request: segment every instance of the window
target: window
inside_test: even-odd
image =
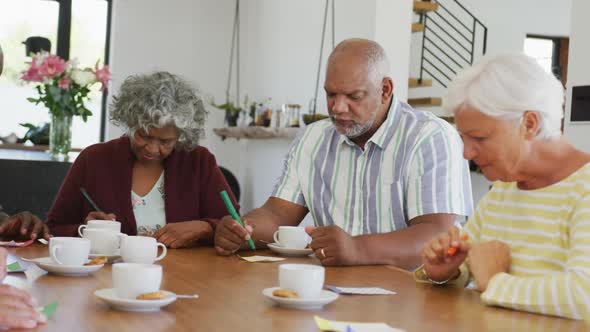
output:
[[[82,67],[89,66],[94,67],[96,61],[100,59],[101,65],[105,60],[105,50],[107,38],[107,17],[108,3],[104,0],[73,0],[72,5],[72,12],[70,50],[70,59],[77,59]],[[100,141],[102,102],[102,92],[99,91],[100,85],[94,85],[90,94],[90,100],[86,106],[92,111],[93,115],[84,123],[80,117],[75,117],[73,121],[72,132],[72,146],[77,147],[85,147]]]
[[[552,73],[565,85],[567,80],[567,67],[569,43],[569,37],[554,37],[530,35],[525,39],[524,48],[524,53],[536,59],[537,61],[547,72]]]
[[[5,1],[0,12],[0,41],[4,55],[4,71],[0,79],[0,136],[6,136],[14,131],[20,138],[28,130],[18,124],[29,122],[35,124],[49,121],[48,112],[41,106],[35,106],[27,101],[26,97],[32,97],[35,91],[29,86],[24,84],[20,79],[20,74],[26,67],[25,62],[30,60],[25,54],[25,49],[22,43],[28,36],[44,36],[52,42],[52,52],[57,44],[58,17],[59,3],[51,1],[27,0]]]
[[[70,38],[66,47],[69,51],[69,58],[78,60],[81,66],[93,66],[99,58],[101,63],[106,62],[105,51],[108,41],[107,30],[108,32],[109,0],[3,0],[3,7],[0,13],[0,42],[5,55],[4,72],[0,78],[0,133],[0,137],[14,133],[21,138],[27,130],[18,123],[32,123],[36,125],[49,121],[49,115],[42,105],[36,106],[28,102],[25,98],[37,96],[31,85],[25,84],[20,80],[20,73],[25,67],[25,62],[31,60],[25,54],[23,41],[30,36],[40,36],[48,38],[51,42],[51,53],[56,54],[59,42],[58,27],[60,20],[71,22]],[[72,146],[80,149],[101,140],[101,123],[103,108],[103,94],[96,85],[92,91],[87,106],[94,114],[84,123],[80,117],[74,117],[72,129]],[[71,5],[71,18],[59,17],[60,6]]]
[[[552,68],[554,48],[554,40],[547,38],[527,37],[525,40],[524,49],[524,53],[536,59],[539,64],[549,73],[552,73]]]
[[[524,53],[536,59],[539,64],[549,73],[552,73],[556,78],[560,80],[564,87],[565,87],[567,80],[568,54],[569,52],[569,37],[560,37],[534,36],[530,35],[525,39],[524,48]],[[564,124],[563,118],[561,128],[563,133]],[[564,113],[565,111],[565,102],[564,104]]]

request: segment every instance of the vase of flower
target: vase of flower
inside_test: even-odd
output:
[[[53,160],[64,161],[68,161],[68,154],[71,149],[71,137],[72,115],[65,114],[61,115],[57,115],[51,114],[50,131],[49,148],[48,152]]]
[[[71,129],[73,116],[80,116],[85,123],[92,112],[85,106],[85,102],[89,99],[90,87],[97,83],[101,84],[100,92],[105,90],[110,78],[110,72],[107,65],[99,69],[97,63],[94,68],[78,69],[76,61],[65,61],[58,56],[45,53],[34,54],[28,69],[24,71],[21,78],[25,81],[38,83],[36,87],[38,98],[28,98],[29,101],[37,105],[42,103],[49,112],[51,120],[50,126],[49,153],[53,160],[66,161],[71,147]]]

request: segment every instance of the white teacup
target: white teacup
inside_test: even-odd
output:
[[[164,258],[167,253],[167,248],[162,244],[157,242],[155,238],[142,236],[127,236],[122,238],[121,249],[121,256],[124,262],[133,263],[151,264]],[[162,247],[163,251],[161,255],[157,257],[158,247]]]
[[[116,252],[121,246],[122,239],[127,236],[126,234],[114,232],[106,229],[96,228],[84,228],[83,231],[83,238],[89,239],[91,242],[91,248],[90,250],[91,254],[106,255],[115,255]]]
[[[319,297],[324,284],[325,268],[317,265],[303,264],[283,264],[279,266],[279,287],[283,289],[289,290],[297,293],[300,298],[315,298]]]
[[[49,251],[51,259],[57,264],[64,265],[81,266],[87,262],[90,251],[91,242],[87,239],[72,237],[52,237],[49,241]]]
[[[162,278],[162,266],[150,264],[124,263],[117,263],[112,266],[112,272],[113,286],[118,297],[134,299],[139,295],[145,293],[155,292],[159,290]]]
[[[279,245],[286,248],[295,249],[303,249],[307,246],[310,241],[310,237],[305,231],[304,227],[292,226],[280,226],[278,230],[273,235],[274,241]]]
[[[121,223],[117,221],[105,220],[90,220],[84,225],[80,225],[78,229],[78,233],[82,238],[83,236],[83,232],[82,234],[83,229],[87,228],[90,229],[98,229],[109,230],[118,233],[122,232],[121,231]]]

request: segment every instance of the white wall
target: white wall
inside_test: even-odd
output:
[[[410,29],[413,13],[412,8],[413,4],[413,0],[399,0],[395,1],[387,0],[376,0],[375,35],[374,39],[383,46],[390,59],[392,64],[391,73],[394,83],[394,93],[399,100],[407,101],[408,87],[407,80],[409,76],[411,29]]]
[[[228,57],[233,17],[233,1],[195,0],[176,0],[172,1],[150,0],[119,0],[113,2],[112,50],[111,59],[111,69],[113,73],[112,91],[116,94],[119,86],[126,77],[132,74],[163,70],[182,75],[204,93],[213,97],[218,101],[224,99]],[[202,143],[213,151],[221,165],[238,165],[239,147],[234,144],[224,144],[213,134],[211,129],[223,126],[223,113],[210,107],[211,111],[207,123],[207,137]],[[109,125],[107,131],[109,138],[117,137],[123,132],[119,129]]]
[[[217,101],[224,100],[235,2],[231,0],[119,0],[114,2],[112,49],[113,90],[115,94],[123,79],[130,74],[158,70],[166,70],[180,74],[199,86],[204,93],[214,96]],[[240,81],[242,98],[246,94],[255,99],[271,97],[275,107],[287,102],[303,104],[305,110],[314,93],[324,8],[324,2],[315,0],[256,0],[241,2],[241,74]],[[369,1],[336,0],[335,43],[352,36],[378,40],[388,52],[392,63],[392,72],[396,85],[396,93],[400,99],[407,99],[407,74],[409,66],[409,49],[411,13],[411,0],[373,0]],[[212,150],[219,162],[237,175],[242,187],[242,211],[247,211],[262,204],[271,192],[273,185],[281,170],[282,160],[289,146],[289,140],[255,141],[229,139],[223,142],[213,134],[212,128],[224,126],[221,111],[212,109],[207,126],[207,137],[201,144]],[[326,59],[332,47],[330,21],[328,23],[318,98],[318,111],[326,113],[323,85]],[[117,137],[122,132],[116,128],[108,127],[109,138]]]
[[[570,15],[572,0],[521,0],[517,1],[511,0],[459,0],[463,5],[488,27],[488,33],[487,54],[493,54],[505,52],[523,51],[526,35],[531,34],[561,37],[569,36],[570,26]],[[422,34],[414,34],[412,38],[412,47],[411,52],[412,56],[410,76],[417,77],[419,73]],[[436,87],[430,88],[410,89],[409,97],[421,97],[430,96],[439,97],[444,95],[444,89],[434,81]],[[451,0],[442,0],[443,3],[451,3]],[[433,112],[439,112],[439,108],[433,108]]]
[[[272,97],[276,105],[286,102],[302,103],[306,110],[309,100],[313,97],[318,64],[324,8],[324,2],[315,0],[290,1],[286,0],[258,0],[248,4],[242,16],[242,47],[243,53],[241,89],[254,98]],[[374,1],[337,0],[335,11],[335,44],[346,38],[358,37],[373,39],[381,43],[389,54],[392,64],[391,72],[394,79],[398,76],[403,77],[396,85],[396,94],[403,99],[407,99],[407,82],[409,63],[409,50],[411,11],[411,0],[395,1],[378,0]],[[245,210],[260,206],[268,197],[276,180],[280,175],[283,157],[287,150],[290,142],[285,140],[253,141],[242,143],[241,155],[242,169],[240,173],[243,185],[247,189],[241,203]],[[332,47],[331,12],[329,12],[323,55],[318,98],[318,110],[323,113],[327,113],[323,86],[326,61]]]
[[[511,0],[461,0],[460,2],[481,21],[488,27],[488,33],[487,54],[506,52],[523,51],[524,43],[527,34],[532,34],[561,37],[570,35],[570,12],[573,0],[521,0],[517,1]],[[419,73],[422,33],[412,35],[410,77],[418,77]],[[446,90],[434,80],[434,87],[428,88],[409,89],[409,98],[428,97],[443,97]],[[474,203],[476,204],[487,191],[490,184],[481,174],[472,173],[472,182]],[[577,73],[570,62],[568,72],[568,79],[572,79],[569,75],[583,80],[583,73]],[[569,132],[577,138],[581,135],[580,127],[569,126],[573,129],[566,128],[566,134]],[[437,114],[442,114],[440,107],[425,109]],[[577,11],[580,22],[583,14]],[[449,0],[442,0],[443,4],[453,2]],[[587,6],[589,2],[585,0],[579,0]],[[578,61],[583,61],[584,56],[580,56]],[[589,59],[587,50],[585,59]],[[587,31],[582,33],[586,33],[586,40],[588,40]],[[585,75],[588,77],[588,70]],[[570,53],[572,48],[570,43]]]
[[[561,37],[568,36],[570,29],[570,13],[572,0],[521,0],[517,1],[509,0],[463,0],[462,3],[483,22],[489,28],[488,39],[488,49],[490,53],[510,51],[522,51],[526,34],[534,34]]]
[[[582,85],[590,85],[590,65],[587,63],[590,58],[590,22],[587,17],[590,12],[590,1],[584,0],[572,0],[572,8],[571,29],[569,49],[568,71],[566,117],[565,122],[565,135],[576,147],[590,153],[590,124],[586,123],[572,123],[569,121],[570,117],[571,107],[572,87]]]

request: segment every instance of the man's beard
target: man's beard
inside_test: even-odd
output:
[[[376,119],[377,111],[371,113],[371,115],[368,121],[363,124],[359,123],[355,123],[353,126],[345,128],[339,127],[335,122],[335,116],[329,116],[333,124],[337,129],[339,128],[344,131],[340,133],[351,139],[356,138],[364,134],[371,129]]]

